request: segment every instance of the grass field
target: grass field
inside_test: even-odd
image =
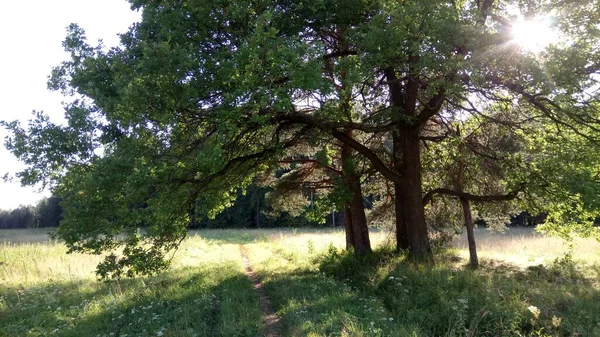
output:
[[[371,238],[378,252],[369,257],[357,259],[341,250],[344,240],[343,232],[330,230],[211,230],[192,232],[178,252],[171,268],[157,277],[122,280],[121,284],[97,282],[93,271],[100,257],[67,253],[64,246],[47,238],[45,230],[0,230],[0,336],[261,336],[261,311],[257,296],[243,269],[240,248],[244,246],[254,270],[263,281],[265,291],[280,319],[285,336],[600,336],[600,244],[591,240],[577,239],[571,258],[566,254],[567,248],[559,239],[545,237],[529,230],[512,229],[506,233],[496,234],[481,230],[476,233],[483,267],[475,272],[465,268],[467,253],[464,238],[456,238],[451,249],[437,253],[437,266],[429,268],[415,267],[389,251],[387,233],[374,231]]]

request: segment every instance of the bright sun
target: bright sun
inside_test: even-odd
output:
[[[535,17],[537,18],[528,19],[520,18],[517,22],[513,24],[512,29],[513,41],[517,43],[522,49],[535,53],[538,53],[545,49],[550,44],[556,42],[558,37],[556,32],[552,29],[551,25],[552,21],[550,17]]]

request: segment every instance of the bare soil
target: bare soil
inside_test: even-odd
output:
[[[272,303],[264,291],[263,284],[260,279],[253,270],[247,255],[246,248],[242,245],[240,245],[240,250],[242,258],[243,266],[248,277],[253,284],[253,287],[258,296],[261,309],[263,316],[262,334],[266,337],[278,337],[282,335],[282,327],[279,318],[275,312]]]

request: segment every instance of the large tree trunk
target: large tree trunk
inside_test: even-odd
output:
[[[410,257],[414,260],[420,262],[433,263],[433,256],[429,242],[422,199],[420,144],[420,124],[406,123],[394,130],[396,138],[393,151],[395,164],[400,164],[396,171],[401,177],[400,186],[394,190],[401,192],[401,196],[395,196],[400,201],[395,205],[404,206],[401,212],[405,221],[396,220],[396,225],[405,226],[408,240],[408,249]],[[419,87],[418,78],[418,73],[412,73],[409,68],[409,76],[404,90],[392,67],[384,69],[386,78],[389,82],[391,104],[399,110],[399,118],[411,120],[417,116],[417,107]],[[403,228],[401,227],[396,231],[401,240]],[[417,57],[409,57],[409,61],[416,61]],[[401,163],[396,162],[401,157]],[[399,247],[404,243],[398,242]]]
[[[346,242],[346,249],[349,250],[354,247],[353,227],[352,226],[352,214],[351,210],[350,203],[345,204],[344,213],[344,226]]]
[[[470,204],[469,200],[461,197],[460,200],[463,210],[464,221],[467,232],[468,243],[469,247],[470,259],[470,266],[473,268],[477,268],[479,265],[474,234],[473,223],[471,211]]]
[[[410,244],[408,234],[408,229],[404,213],[406,207],[403,202],[403,198],[402,187],[398,184],[394,184],[394,198],[396,233],[396,251],[409,250]]]
[[[418,127],[405,127],[401,129],[399,142],[402,159],[401,171],[402,183],[400,187],[402,194],[403,203],[405,207],[403,212],[404,220],[406,224],[409,244],[409,254],[412,259],[419,262],[433,263],[433,256],[430,245],[422,200],[421,170],[420,144]]]
[[[346,218],[345,223],[347,248],[353,248],[357,255],[362,255],[371,252],[371,248],[368,229],[365,212],[360,183],[360,177],[356,174],[352,160],[352,149],[348,146],[343,144],[341,152],[342,170],[346,182],[352,194],[351,200],[347,203],[345,208],[346,212]],[[345,132],[350,137],[352,137],[352,130]]]
[[[407,225],[404,214],[405,207],[402,187],[398,183],[394,183],[394,197],[396,240],[396,251],[408,250],[410,245],[409,244],[408,232]],[[400,175],[402,170],[402,155],[400,149],[400,138],[397,130],[392,132],[393,148],[392,146],[393,159],[393,166],[395,173]]]

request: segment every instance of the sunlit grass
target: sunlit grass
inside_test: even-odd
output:
[[[30,238],[33,243],[26,243],[21,239],[15,244],[6,241],[0,244],[0,336],[216,336],[256,336],[260,325],[260,313],[256,296],[252,290],[252,285],[245,275],[240,262],[238,244],[215,242],[194,237],[185,241],[177,254],[170,270],[155,277],[123,280],[120,284],[97,282],[94,270],[101,257],[78,254],[66,254],[66,246],[56,242],[41,243],[44,235],[38,231],[23,231],[24,237]]]
[[[94,269],[100,257],[67,253],[64,244],[48,240],[44,230],[0,231],[0,336],[260,336],[261,316],[257,297],[243,269],[239,247],[244,246],[254,269],[263,281],[265,290],[281,320],[285,336],[533,336],[600,335],[600,303],[598,253],[600,245],[593,240],[576,239],[573,254],[574,262],[565,257],[566,247],[560,239],[546,237],[527,229],[512,229],[501,235],[478,229],[476,236],[483,267],[475,272],[465,268],[468,252],[464,238],[458,237],[453,244],[455,248],[437,254],[437,266],[432,268],[415,267],[393,252],[389,245],[390,232],[372,230],[371,237],[376,253],[361,260],[343,252],[345,234],[339,230],[213,230],[193,231],[180,247],[169,270],[155,277],[123,280],[120,284],[97,282]]]
[[[522,267],[549,263],[570,251],[569,243],[560,238],[546,236],[537,232],[531,228],[511,228],[501,232],[491,232],[486,229],[480,228],[475,230],[475,235],[479,256],[485,260],[493,260],[510,263]],[[572,253],[574,258],[590,264],[600,264],[600,243],[594,239],[588,238],[584,239],[576,237],[573,241]],[[453,240],[453,247],[457,248],[456,253],[464,259],[468,259],[468,245],[464,233]]]

